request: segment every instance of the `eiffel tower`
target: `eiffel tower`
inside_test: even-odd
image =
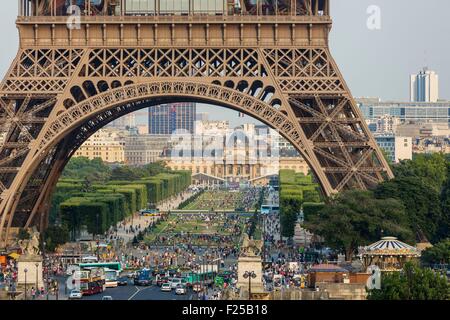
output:
[[[275,129],[295,147],[307,162],[326,196],[351,188],[370,189],[393,175],[365,122],[329,50],[329,36],[332,25],[329,0],[101,0],[19,0],[19,15],[16,22],[20,36],[20,48],[0,87],[0,246],[6,243],[11,228],[37,226],[43,231],[47,226],[50,199],[63,168],[80,145],[102,126],[126,114],[153,105],[175,102],[201,102],[233,109],[257,119]]]

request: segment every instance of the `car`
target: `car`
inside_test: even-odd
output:
[[[165,292],[169,292],[172,291],[172,287],[170,283],[163,283],[161,286],[161,291]]]
[[[132,272],[126,275],[128,276],[126,277],[131,278],[135,278],[136,276],[136,272]]]
[[[77,299],[81,299],[82,297],[82,292],[78,290],[72,290],[70,293],[69,298],[70,300]]]
[[[187,292],[186,286],[182,284],[181,284],[177,285],[177,286],[175,290],[175,294],[180,295],[185,295]]]
[[[157,286],[160,286],[160,288],[162,284],[167,283],[169,282],[169,278],[167,277],[158,277],[156,284],[157,282]]]
[[[182,284],[182,279],[180,278],[173,278],[170,282],[172,289],[174,289],[180,284]]]
[[[118,286],[124,286],[128,285],[128,278],[126,277],[121,277],[117,279]]]
[[[110,296],[103,296],[102,299],[102,301],[110,301],[114,299]]]

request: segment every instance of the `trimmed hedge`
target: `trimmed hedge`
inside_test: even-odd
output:
[[[292,237],[294,233],[295,224],[297,216],[303,205],[303,209],[306,202],[311,203],[319,202],[321,201],[318,184],[313,181],[313,177],[310,175],[306,176],[301,173],[297,173],[293,170],[280,170],[279,177],[280,175],[280,203],[281,227],[282,235],[286,237]]]
[[[156,204],[187,189],[191,183],[191,171],[171,171],[135,181],[111,181],[106,184],[93,184],[91,192],[81,192],[84,181],[75,179],[63,179],[58,182],[52,201],[50,219],[54,220],[59,216],[63,224],[67,226],[73,236],[80,232],[82,226],[87,226],[88,232],[94,234],[101,234],[134,212],[146,208],[148,203]]]

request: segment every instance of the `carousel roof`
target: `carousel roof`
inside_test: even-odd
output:
[[[418,249],[405,243],[398,240],[394,237],[383,237],[382,239],[370,245],[363,248],[362,252],[363,254],[380,255],[386,254],[411,255],[420,255]]]

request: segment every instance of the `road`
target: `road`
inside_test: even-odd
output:
[[[82,300],[101,300],[103,296],[111,296],[115,300],[192,300],[193,296],[191,291],[186,295],[176,295],[174,291],[170,292],[162,292],[158,286],[139,287],[130,284],[126,286],[122,286],[115,288],[107,288],[106,291],[101,294],[94,295],[90,296],[83,296]]]

